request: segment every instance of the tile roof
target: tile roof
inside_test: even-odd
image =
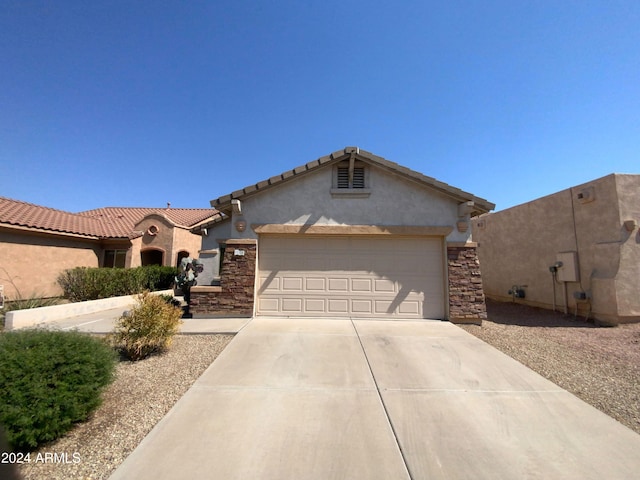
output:
[[[80,212],[77,214],[98,219],[110,221],[123,221],[132,226],[134,226],[147,216],[151,214],[157,214],[165,217],[178,226],[186,227],[190,228],[205,220],[209,219],[214,216],[219,215],[217,211],[211,208],[202,209],[192,208],[193,209],[175,208],[155,208],[133,207],[106,207]]]
[[[64,234],[71,234],[95,239],[114,238],[135,238],[143,233],[135,231],[135,225],[148,215],[154,213],[165,216],[176,225],[188,228],[192,227],[203,221],[220,215],[215,209],[180,209],[112,207],[103,208],[77,213],[68,212],[0,196],[0,224],[59,233]]]
[[[439,191],[461,202],[474,201],[474,215],[486,213],[495,208],[495,204],[425,175],[356,147],[347,147],[345,148],[283,173],[213,200],[210,203],[212,207],[222,211],[228,211],[232,199],[241,199],[271,187],[290,180],[300,175],[308,173],[328,164],[342,161],[354,154],[356,159],[372,164]]]
[[[75,234],[87,237],[99,238],[103,236],[103,225],[95,219],[64,211],[7,198],[0,196],[0,224],[7,224],[16,226],[49,231]]]

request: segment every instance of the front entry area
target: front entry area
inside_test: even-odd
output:
[[[155,249],[149,249],[141,252],[141,266],[158,265],[163,265],[164,253],[163,251]]]
[[[393,318],[445,319],[443,239],[439,237],[355,236],[317,235],[261,235],[258,244],[258,267],[259,273],[257,315],[270,315],[325,317]]]

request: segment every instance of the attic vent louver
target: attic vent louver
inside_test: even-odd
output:
[[[350,184],[349,179],[349,167],[345,166],[343,167],[337,167],[337,188],[342,189],[347,189],[351,188],[356,189],[363,189],[366,187],[365,182],[365,167],[355,167],[353,170],[353,177]]]
[[[356,167],[354,168],[353,177],[353,183],[352,188],[365,188],[365,171],[364,167]]]
[[[337,188],[349,188],[349,168],[347,167],[338,167],[337,172]]]

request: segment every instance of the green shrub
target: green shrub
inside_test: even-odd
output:
[[[178,268],[154,265],[152,266],[143,267],[145,274],[145,289],[152,291],[170,289],[178,272]]]
[[[59,438],[77,422],[82,421],[100,404],[102,389],[112,381],[117,355],[104,341],[78,332],[36,330],[8,331],[0,335],[0,423],[4,426],[9,442],[14,449],[24,451],[34,449],[39,445]]]
[[[182,309],[169,304],[160,296],[144,292],[138,296],[136,306],[130,311],[122,315],[118,320],[111,336],[111,340],[115,347],[119,349],[124,356],[133,361],[140,360],[156,352],[162,352],[170,346],[173,336],[177,333],[181,323]]]
[[[126,269],[122,268],[95,268],[79,267],[63,271],[56,280],[63,290],[65,297],[74,302],[136,294],[146,290],[154,290],[169,289],[177,273],[177,269],[173,267],[153,266]]]

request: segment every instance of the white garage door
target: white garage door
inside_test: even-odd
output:
[[[378,237],[294,236],[260,236],[258,256],[259,260],[258,315],[366,317],[427,318],[444,319],[444,289],[442,239],[435,237]]]

